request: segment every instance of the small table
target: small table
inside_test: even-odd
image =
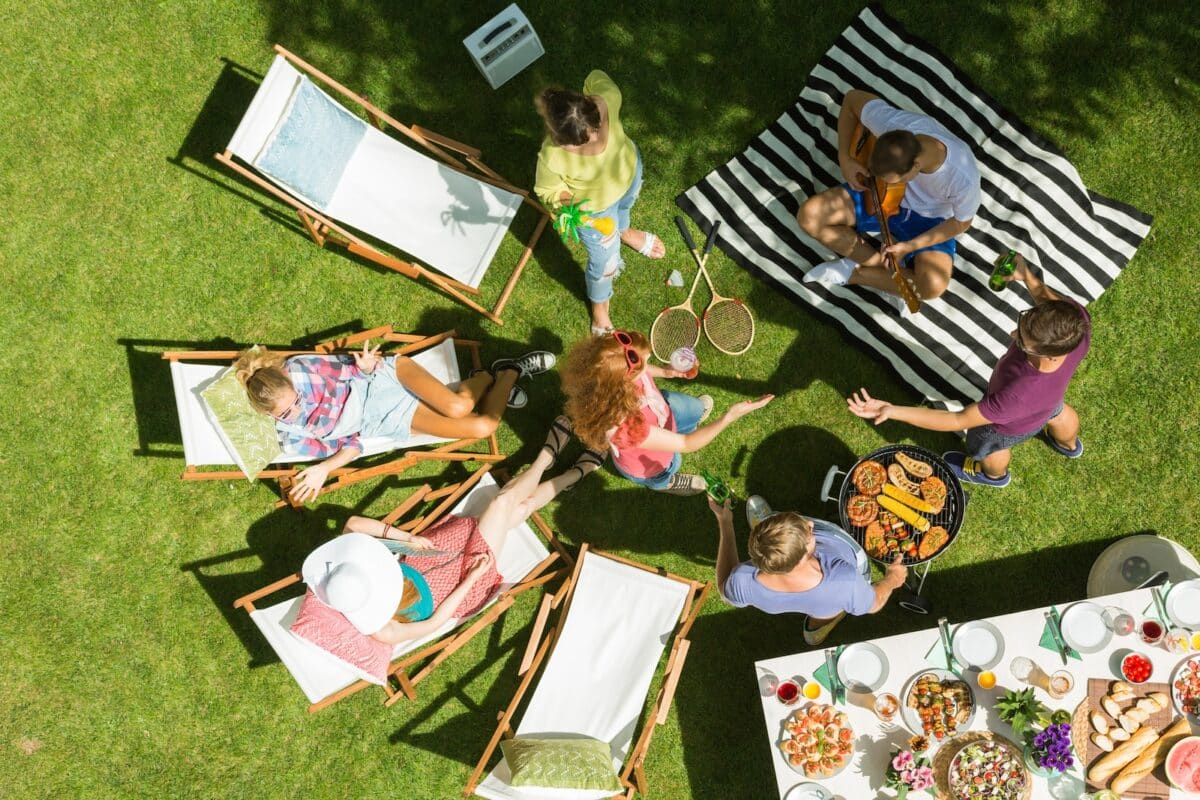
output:
[[[846,702],[838,707],[848,714],[855,736],[855,752],[851,764],[838,775],[817,781],[835,795],[848,800],[864,800],[882,795],[888,760],[893,750],[904,745],[913,734],[903,725],[899,712],[892,724],[881,723],[871,710]],[[1009,672],[1010,661],[1019,654],[1029,657],[1049,674],[1062,667],[1059,654],[1038,645],[1045,623],[1043,615],[1049,606],[990,618],[1005,637],[1005,653],[994,669],[998,683],[991,691],[972,686],[978,706],[969,730],[991,730],[1011,738],[1011,728],[1000,720],[993,706],[997,698],[1006,690],[1026,687]],[[1061,708],[1071,711],[1086,697],[1088,677],[1116,678],[1110,661],[1119,650],[1133,649],[1148,656],[1155,667],[1151,682],[1166,682],[1181,656],[1167,652],[1161,645],[1146,646],[1136,634],[1113,638],[1109,646],[1096,654],[1083,654],[1082,661],[1071,659],[1066,667],[1076,679],[1073,690],[1060,700],[1051,700],[1040,689],[1037,696],[1052,709]],[[889,675],[880,690],[899,695],[904,684],[917,672],[931,667],[924,657],[940,640],[936,628],[871,640],[885,652],[890,664]],[[780,798],[805,778],[787,765],[778,747],[783,721],[806,700],[787,708],[772,695],[761,697],[768,743]],[[809,651],[756,662],[756,680],[767,671],[783,679],[797,676],[807,681],[824,662],[824,647]],[[1091,601],[1103,606],[1121,606],[1140,620],[1145,609],[1153,602],[1149,589],[1141,589],[1099,597]],[[1033,798],[1053,800],[1047,779],[1034,778]],[[1074,796],[1083,791],[1079,767],[1073,771],[1079,789]],[[816,702],[830,703],[829,691],[823,690]],[[1186,797],[1181,791],[1171,790],[1170,799]],[[1062,613],[1070,603],[1057,605]]]

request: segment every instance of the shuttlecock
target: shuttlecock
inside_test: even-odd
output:
[[[684,282],[682,274],[677,270],[672,270],[666,281],[666,286],[679,287],[684,287]]]

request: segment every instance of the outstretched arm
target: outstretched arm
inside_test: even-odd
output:
[[[719,537],[718,552],[716,562],[716,576],[718,591],[724,597],[725,585],[731,573],[738,563],[738,555],[731,508],[729,499],[719,505],[710,497],[707,501],[717,520],[719,529]]]
[[[428,538],[421,536],[416,536],[384,522],[373,518],[355,515],[350,517],[345,524],[342,533],[359,532],[378,538],[394,540],[404,542],[421,549],[433,549],[434,545]]]
[[[673,452],[686,453],[695,452],[704,447],[736,420],[766,405],[773,399],[774,395],[768,394],[751,401],[742,401],[733,405],[715,421],[700,427],[688,434],[681,434],[658,427],[651,428],[647,437],[639,446],[644,449],[662,452]]]
[[[901,421],[927,430],[951,432],[964,430],[989,424],[990,420],[983,416],[976,402],[958,412],[954,412],[918,407],[894,405],[884,400],[872,398],[864,387],[847,400],[849,410],[857,416],[873,421],[877,425],[889,420]]]
[[[1035,305],[1054,300],[1063,299],[1060,295],[1052,290],[1035,275],[1036,270],[1028,264],[1022,255],[1017,254],[1014,261],[1015,265],[1014,272],[1006,278],[1006,282],[1016,281],[1024,283],[1033,298]]]

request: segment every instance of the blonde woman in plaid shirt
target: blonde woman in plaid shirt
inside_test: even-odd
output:
[[[234,367],[253,408],[273,418],[285,452],[324,459],[300,472],[290,493],[293,500],[303,502],[317,494],[331,472],[362,455],[361,437],[387,437],[403,441],[415,433],[450,438],[483,438],[494,433],[507,406],[522,407],[528,398],[516,384],[518,378],[548,371],[556,363],[552,353],[537,350],[517,359],[500,359],[488,370],[479,370],[454,388],[448,387],[407,356],[382,357],[365,343],[362,351],[348,355],[305,355],[286,358],[261,348],[241,353]]]

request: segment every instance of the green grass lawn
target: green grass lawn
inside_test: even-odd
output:
[[[37,1],[0,12],[6,78],[0,86],[0,192],[6,211],[0,261],[6,285],[0,463],[3,526],[0,797],[377,797],[448,798],[457,795],[512,689],[536,599],[526,596],[493,635],[480,637],[423,685],[419,699],[384,711],[374,690],[310,717],[301,693],[233,599],[290,572],[352,512],[384,513],[417,479],[360,485],[306,512],[272,511],[270,489],[244,482],[182,483],[178,425],[162,349],[221,342],[282,344],[384,323],[428,333],[451,327],[486,340],[486,359],[535,345],[561,351],[587,332],[579,254],[545,236],[499,329],[431,290],[312,246],[283,211],[218,168],[210,155],[225,147],[254,85],[223,78],[224,58],[261,73],[278,41],[398,116],[481,147],[492,167],[528,186],[541,133],[530,99],[547,82],[577,85],[594,65],[607,69],[625,93],[624,124],[645,155],[646,185],[634,221],[667,236],[667,263],[632,259],[613,306],[617,324],[649,329],[668,269],[690,264],[672,229],[673,197],[738,151],[796,97],[807,72],[860,7],[854,3],[664,2],[565,6],[536,0],[522,2],[549,52],[498,92],[486,87],[459,43],[506,3],[373,2]],[[1020,448],[1010,489],[975,491],[963,536],[931,572],[926,594],[954,621],[1081,597],[1090,560],[1115,536],[1155,530],[1199,552],[1197,246],[1200,236],[1200,147],[1197,136],[1199,25],[1188,1],[893,2],[885,8],[948,53],[975,81],[1065,151],[1090,188],[1154,214],[1154,230],[1121,278],[1094,306],[1095,342],[1068,395],[1082,416],[1088,456],[1070,464],[1035,442]],[[735,360],[706,351],[698,385],[722,406],[769,389],[780,399],[684,463],[730,475],[737,491],[765,493],[776,506],[834,516],[815,499],[824,470],[888,441],[906,440],[945,450],[952,438],[853,419],[841,399],[860,384],[891,400],[916,399],[831,327],[754,281],[716,250],[709,265],[720,286],[749,299],[760,325],[753,351]],[[797,620],[732,609],[711,598],[695,627],[690,658],[669,723],[658,732],[646,769],[656,798],[770,798],[774,788],[751,662],[802,648]],[[604,472],[555,504],[548,517],[569,543],[588,542],[692,577],[711,578],[717,533],[703,500],[660,497]],[[530,383],[532,406],[507,418],[500,441],[514,468],[530,459],[562,400],[552,375]],[[850,641],[932,624],[892,607],[875,617],[845,622],[836,638]],[[505,276],[494,270],[483,288],[493,298]]]

